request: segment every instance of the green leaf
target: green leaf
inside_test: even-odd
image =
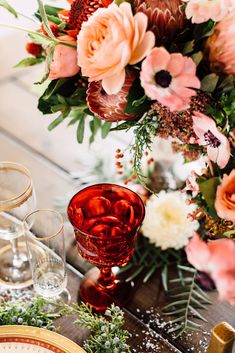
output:
[[[83,115],[80,119],[77,129],[77,140],[80,145],[82,143],[84,138],[85,124],[85,116]]]
[[[48,130],[51,131],[55,128],[61,123],[62,123],[64,119],[64,115],[62,114],[61,114],[51,123],[50,124],[48,127]]]
[[[0,0],[0,6],[4,8],[12,14],[17,18],[18,16],[17,12],[16,12],[12,6],[5,0]]]
[[[199,184],[200,190],[209,208],[212,212],[216,214],[215,206],[214,205],[215,201],[215,197],[217,188],[220,183],[220,179],[217,177],[213,177]]]
[[[27,58],[26,58],[20,61],[19,63],[14,66],[15,68],[26,67],[32,66],[43,62],[44,60],[45,62],[45,58],[41,57],[29,57]]]
[[[49,46],[54,45],[54,41],[50,38],[43,35],[44,34],[36,33],[30,33],[28,34],[30,38],[34,43],[39,44],[46,46]]]
[[[214,92],[215,89],[217,85],[219,78],[219,76],[214,73],[211,73],[203,78],[201,82],[201,90],[205,92],[211,93]]]
[[[39,7],[39,12],[41,16],[42,21],[44,25],[46,31],[50,38],[53,38],[51,39],[56,40],[56,38],[51,30],[47,17],[47,15],[42,1],[41,0],[37,0]]]
[[[179,300],[171,303],[165,306],[164,309],[166,309],[180,305],[188,303],[187,302],[187,300],[185,299],[181,299],[183,300]]]
[[[193,52],[194,48],[195,42],[194,40],[190,40],[192,41],[187,41],[189,42],[185,43],[184,49],[183,47],[183,53],[184,55],[189,54],[192,52]]]
[[[127,96],[127,103],[126,107],[124,111],[126,113],[133,113],[137,115],[138,116],[140,116],[146,112],[149,108],[151,104],[149,100],[146,99],[146,96],[144,91],[140,84],[140,82],[139,78],[137,79],[136,79],[131,87]]]
[[[47,100],[55,93],[56,93],[61,86],[68,80],[64,78],[64,79],[53,80],[48,87],[49,88],[45,91],[44,95],[44,99]]]
[[[64,9],[62,8],[56,7],[48,5],[44,5],[44,7],[45,11],[48,16],[47,16],[49,19],[49,16],[57,17],[59,19],[58,13],[60,13],[58,12]],[[36,17],[41,21],[42,21],[42,19],[38,10],[35,14]]]
[[[189,309],[193,315],[205,322],[207,322],[207,321],[195,308],[190,305],[189,304]]]
[[[168,291],[168,265],[166,264],[163,268],[162,272],[161,273],[162,283],[163,287],[166,292]]]
[[[197,66],[199,65],[203,58],[203,53],[204,52],[200,51],[196,53],[191,56],[193,60]]]
[[[111,122],[106,122],[102,125],[101,129],[102,129],[101,135],[102,133],[102,137],[103,139],[106,138],[106,137],[108,134],[111,128],[112,124]]]
[[[178,265],[178,268],[185,271],[193,273],[197,272],[196,271],[194,268],[187,266]]]

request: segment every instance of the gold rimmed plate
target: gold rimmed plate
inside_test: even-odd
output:
[[[0,352],[9,353],[86,353],[82,348],[75,343],[65,337],[54,332],[39,328],[35,327],[25,326],[0,326]]]

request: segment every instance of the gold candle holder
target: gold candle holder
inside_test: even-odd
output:
[[[211,332],[212,334],[210,342],[207,351],[207,353],[232,353],[233,345],[235,337],[235,331],[232,326],[225,322],[223,322],[218,324],[213,328]]]

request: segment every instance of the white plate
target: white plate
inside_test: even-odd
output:
[[[0,326],[0,352],[3,353],[85,353],[85,351],[79,346],[70,340],[61,335],[47,330],[34,327],[24,326]]]

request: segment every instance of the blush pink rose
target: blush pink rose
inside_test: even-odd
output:
[[[231,175],[224,175],[222,182],[217,188],[215,203],[215,206],[218,216],[224,219],[231,221],[235,224],[235,170],[234,168],[230,174]]]
[[[70,47],[62,44],[58,44],[55,48],[52,61],[50,67],[49,79],[54,80],[60,78],[70,77],[76,75],[79,71],[80,69],[77,63],[77,52],[76,48]],[[66,42],[76,46],[76,41],[74,38],[67,35],[65,35],[57,38],[58,40]]]
[[[235,241],[228,239],[221,239],[210,241],[209,243],[205,243],[199,236],[196,232],[193,237],[188,244],[185,249],[187,256],[188,261],[197,269],[204,272],[208,273],[215,283],[217,288],[219,292],[220,299],[229,301],[233,305],[235,305]]]
[[[139,62],[147,56],[155,44],[155,39],[154,35],[151,31],[147,31],[148,19],[144,13],[138,13],[133,16],[131,6],[128,2],[124,2],[119,6],[112,4],[107,8],[100,8],[89,18],[87,22],[83,22],[81,30],[78,35],[78,39],[77,44],[78,48],[78,63],[81,68],[83,76],[87,76],[90,82],[102,80],[102,86],[107,94],[117,94],[121,89],[125,81],[126,73],[125,68],[128,64],[133,65]]]

